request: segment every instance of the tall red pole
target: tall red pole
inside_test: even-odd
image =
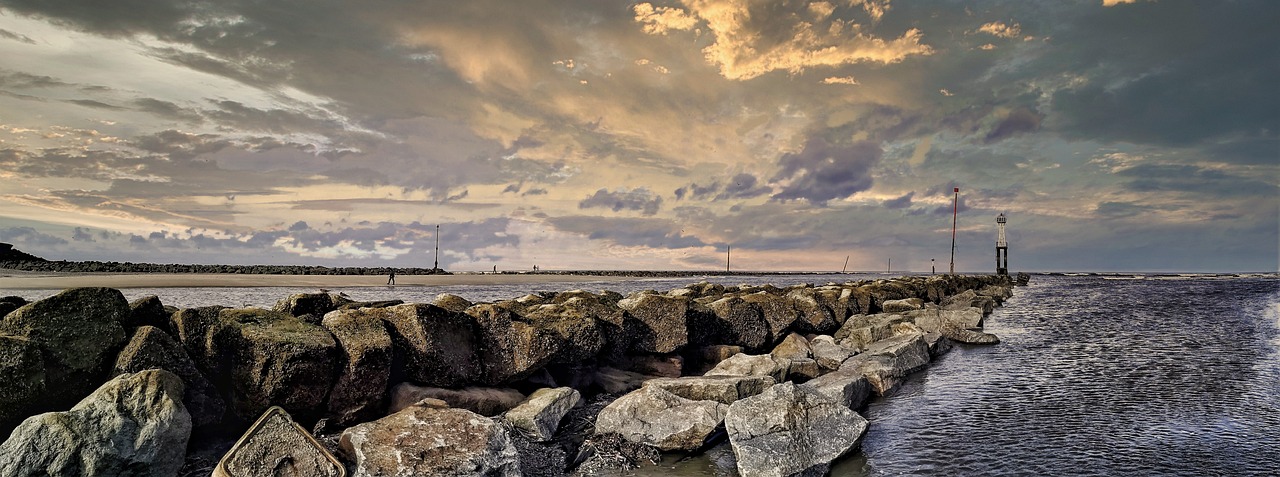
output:
[[[950,274],[955,275],[954,260],[955,251],[956,229],[956,220],[958,213],[958,197],[959,187],[954,187],[953,210],[953,228],[951,254]]]

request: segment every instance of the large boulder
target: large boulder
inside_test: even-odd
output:
[[[417,385],[410,383],[399,383],[391,389],[390,411],[394,413],[407,408],[424,399],[436,399],[447,403],[449,407],[464,409],[486,416],[495,416],[515,407],[525,400],[525,396],[515,389],[482,387],[465,387],[458,389],[451,389]]]
[[[507,428],[492,419],[461,409],[442,409],[426,406],[413,406],[373,422],[356,425],[344,431],[340,439],[340,448],[354,462],[355,476],[368,476],[471,475],[495,477],[520,475],[518,454]]]
[[[914,298],[909,298],[893,300],[885,300],[881,305],[882,311],[885,313],[899,313],[922,309],[924,302],[921,298]]]
[[[866,402],[872,388],[860,368],[850,366],[838,369],[810,380],[800,385],[813,390],[841,403],[847,407],[855,410],[861,407]]]
[[[392,380],[408,380],[433,386],[452,387],[478,382],[483,372],[478,352],[479,342],[476,325],[470,317],[428,304],[404,304],[375,311],[386,324],[386,328],[392,339],[394,352]]]
[[[782,296],[766,291],[762,291],[741,295],[743,300],[759,308],[764,319],[769,328],[768,344],[775,343],[785,337],[785,331],[790,329],[799,316],[799,312]]]
[[[439,307],[455,313],[461,313],[474,304],[468,300],[457,295],[446,293],[441,293],[434,299],[433,304]]]
[[[884,395],[899,384],[903,378],[924,368],[930,361],[929,349],[922,333],[911,333],[897,336],[874,343],[865,352],[850,358],[842,364],[841,369],[849,367],[864,375],[878,394]]]
[[[375,313],[366,308],[353,310],[338,310],[325,314],[321,325],[334,336],[339,347],[339,372],[328,398],[327,415],[335,424],[343,426],[375,417],[384,407],[394,354],[391,337],[380,318],[386,313]]]
[[[828,371],[838,369],[843,362],[851,356],[857,351],[838,345],[832,336],[820,335],[809,341],[811,353],[814,359],[821,370]]]
[[[843,404],[805,387],[783,382],[758,395],[731,404],[724,423],[736,458],[738,471],[743,477],[805,475],[821,476],[828,472],[831,462],[854,449],[867,429],[868,422]]]
[[[735,355],[743,352],[743,347],[734,345],[709,345],[685,350],[684,375],[701,375],[713,368],[721,362]]]
[[[583,298],[573,298],[561,304],[545,304],[531,309],[525,317],[537,327],[549,330],[556,334],[564,344],[552,358],[550,363],[565,364],[574,364],[596,358],[606,344],[606,334],[595,317],[594,308]]]
[[[143,326],[151,326],[164,329],[168,326],[170,313],[158,297],[154,295],[139,298],[129,303],[130,312],[122,323],[125,328],[133,328]]]
[[[810,358],[812,354],[810,347],[809,341],[802,336],[794,332],[789,334],[769,353],[774,357],[780,359],[799,359]]]
[[[266,475],[279,476],[295,476],[336,477],[344,475],[344,468],[332,455],[282,409],[278,407],[271,407],[253,424],[220,461],[213,477],[233,477]]]
[[[123,350],[118,355],[112,370],[112,375],[117,375],[141,372],[150,369],[163,369],[177,375],[185,385],[182,401],[191,417],[193,426],[200,427],[221,423],[226,408],[226,404],[219,392],[205,375],[199,371],[194,363],[180,344],[161,329],[151,326],[140,326],[135,331]]]
[[[7,296],[3,297],[0,297],[0,318],[15,310],[29,303],[28,301],[22,297],[16,296]]]
[[[999,338],[994,335],[972,329],[982,327],[983,315],[981,309],[973,307],[959,309],[925,309],[910,313],[916,325],[926,332],[937,333],[953,341],[969,344],[999,344]]]
[[[227,307],[217,306],[209,306],[179,310],[170,315],[168,330],[186,350],[188,354],[201,370],[213,374],[219,373],[217,358],[211,348],[211,336],[220,326],[220,313]]]
[[[55,409],[65,409],[95,390],[105,379],[113,358],[127,338],[121,323],[129,314],[129,304],[118,290],[106,288],[78,288],[67,290],[45,299],[21,307],[0,319],[0,335],[24,339],[27,344],[9,343],[10,352],[25,356],[24,363],[36,364],[29,355],[31,345],[39,350],[44,368],[45,390],[36,399],[18,407],[25,408],[25,415]],[[35,370],[10,371],[33,378]],[[0,387],[8,395],[10,383],[3,382]],[[33,384],[29,378],[24,384],[14,383],[15,388]],[[0,422],[6,430],[13,422]],[[16,389],[13,394],[22,395],[23,391]]]
[[[676,351],[688,343],[688,334],[687,313],[693,300],[681,297],[672,297],[648,293],[638,293],[619,301],[617,305],[626,312],[624,328],[629,338],[631,351],[645,353],[668,353]]]
[[[690,330],[695,342],[713,345],[736,345],[753,351],[762,349],[768,344],[770,337],[770,329],[759,307],[751,304],[736,296],[728,296],[705,304],[709,313],[700,314],[695,322],[690,323]]]
[[[846,348],[859,350],[864,349],[872,343],[886,339],[895,335],[895,325],[913,321],[909,317],[899,314],[880,313],[871,315],[857,315],[847,320],[834,336],[835,341]]]
[[[566,387],[559,388],[543,388],[536,391],[523,402],[503,414],[503,419],[515,426],[525,431],[538,441],[546,441],[551,440],[559,426],[560,420],[574,407],[579,403],[581,397],[577,390]]]
[[[788,361],[775,358],[770,355],[750,355],[739,353],[721,362],[714,368],[704,375],[709,376],[771,376],[775,381],[780,382],[785,378],[789,365]]]
[[[291,295],[278,301],[273,308],[273,311],[289,314],[293,316],[310,315],[320,317],[354,301],[335,293],[304,293]]]
[[[118,376],[107,382],[68,411],[40,414],[24,420],[0,447],[0,475],[11,476],[174,476],[182,465],[192,427],[190,417],[182,404],[183,382],[178,376],[162,369]]]
[[[645,386],[617,399],[601,410],[596,420],[595,431],[599,434],[617,433],[630,442],[649,444],[665,451],[678,450],[691,450],[699,448],[723,421],[728,405],[720,402],[708,400],[697,401],[683,398],[658,386]]]
[[[805,287],[791,289],[786,293],[785,298],[798,313],[798,317],[795,322],[795,328],[806,333],[825,333],[833,331],[838,328],[843,320],[844,316],[837,319],[835,309],[840,307],[838,303],[839,296],[838,292],[833,294],[826,290]],[[844,315],[844,309],[839,312]]]
[[[770,376],[722,376],[691,376],[676,378],[660,378],[647,381],[643,385],[657,387],[683,398],[695,401],[712,401],[729,404],[741,399],[758,394],[776,383]]]
[[[477,304],[465,311],[477,323],[478,333],[479,355],[484,372],[481,382],[490,385],[506,384],[526,377],[550,363],[567,345],[564,336],[551,328],[496,304]]]
[[[43,408],[41,401],[46,392],[47,385],[44,361],[40,348],[37,344],[25,338],[0,335],[0,392],[0,436],[5,435],[21,420]]]
[[[218,323],[211,337],[211,349],[218,359],[217,368],[225,374],[219,377],[228,381],[232,412],[245,421],[255,420],[272,405],[278,405],[300,421],[311,423],[323,416],[328,395],[336,379],[339,367],[339,348],[333,336],[323,328],[287,314],[259,309],[221,309]]]

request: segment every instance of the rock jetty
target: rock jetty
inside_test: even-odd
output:
[[[897,385],[957,343],[991,345],[1000,339],[981,330],[985,317],[1010,297],[1017,281],[1005,276],[937,276],[795,286],[694,284],[668,291],[539,293],[492,303],[474,303],[443,294],[432,303],[356,302],[328,292],[284,297],[272,310],[213,307],[174,309],[152,296],[128,303],[117,289],[75,288],[33,303],[11,297],[0,299],[0,432],[0,468],[5,475],[253,475],[265,471],[297,475],[590,475],[607,469],[643,465],[666,452],[698,452],[727,441],[742,476],[825,475],[833,461],[856,450],[869,424],[858,412],[870,397],[890,394]],[[72,445],[44,445],[55,438]]]

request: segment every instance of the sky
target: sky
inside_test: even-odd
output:
[[[353,1],[0,0],[0,241],[47,259],[172,263],[432,267],[454,270],[602,269],[691,270],[735,270],[878,271],[949,269],[954,211],[956,271],[995,271],[996,215],[1006,214],[1011,271],[1278,271],[1280,258],[1280,1],[1052,0],[1048,1],[755,0]]]

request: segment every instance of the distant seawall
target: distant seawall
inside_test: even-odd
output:
[[[867,424],[856,412],[871,395],[886,393],[955,343],[994,344],[1000,339],[981,331],[983,318],[1013,293],[1011,277],[937,275],[798,286],[694,284],[668,291],[539,293],[492,303],[472,303],[455,295],[440,295],[433,303],[355,302],[337,293],[298,294],[283,298],[272,310],[210,307],[175,309],[150,296],[128,304],[117,289],[77,288],[31,304],[15,297],[0,298],[0,354],[11,357],[0,364],[0,433],[18,427],[0,449],[0,469],[110,453],[94,446],[114,439],[110,432],[85,421],[85,428],[107,433],[75,446],[35,446],[44,427],[82,419],[73,408],[92,408],[94,399],[128,395],[128,385],[153,393],[165,388],[172,399],[151,398],[137,402],[170,403],[165,410],[138,411],[132,420],[159,419],[171,440],[144,444],[181,457],[190,471],[214,456],[240,457],[251,451],[227,447],[242,433],[286,432],[289,427],[248,425],[275,405],[285,412],[273,418],[292,420],[319,436],[317,455],[337,456],[307,462],[368,470],[390,463],[416,462],[414,469],[445,473],[465,468],[544,475],[635,465],[666,451],[694,451],[729,439],[743,475],[821,469],[855,448]],[[809,420],[784,419],[797,440],[839,444],[824,450],[780,446],[767,440],[770,410],[781,410]],[[447,442],[442,453],[425,453],[395,439],[406,432]],[[277,459],[297,449],[254,450]],[[303,472],[320,476],[327,471],[315,466]],[[467,431],[442,427],[447,423],[470,426]],[[270,435],[263,442],[288,440],[287,436]]]

